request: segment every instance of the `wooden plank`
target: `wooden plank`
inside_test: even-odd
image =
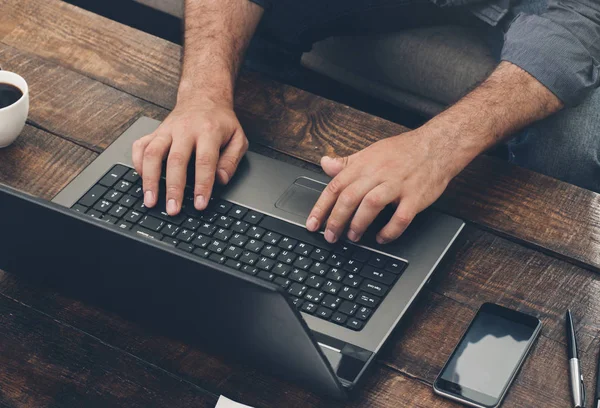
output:
[[[10,23],[11,30],[3,30],[2,42],[32,53],[168,109],[174,106],[178,78],[180,48],[175,45],[87,12],[57,0],[2,0],[1,10]],[[598,195],[488,158],[478,159],[453,182],[437,206],[443,210],[527,244],[597,271],[600,267],[600,254],[598,240],[600,235]],[[313,162],[326,153],[346,154],[365,146],[372,141],[404,131],[403,127],[340,105],[336,105],[293,88],[272,82],[262,77],[243,75],[238,86],[237,109],[244,124],[254,141],[272,145],[279,150]],[[291,124],[290,119],[298,121]]]
[[[0,405],[15,407],[47,407],[51,406],[70,407],[96,406],[161,407],[167,406],[188,407],[214,407],[217,397],[195,385],[178,378],[131,355],[107,344],[73,327],[57,322],[51,318],[6,297],[0,295],[0,401]]]
[[[82,170],[94,160],[97,154],[80,146],[30,126],[26,125],[24,131],[12,145],[6,148],[0,149],[0,183],[5,184],[43,198],[50,199],[63,188]]]

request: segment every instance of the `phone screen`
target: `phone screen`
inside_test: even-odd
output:
[[[530,316],[494,305],[485,304],[477,314],[466,333],[446,364],[436,382],[436,387],[445,391],[483,405],[492,407],[498,404],[510,382],[538,332],[539,320]]]

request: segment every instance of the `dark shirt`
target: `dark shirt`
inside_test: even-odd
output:
[[[543,13],[536,15],[520,13],[512,21],[505,34],[505,40],[500,59],[513,63],[528,72],[555,94],[567,106],[577,105],[593,90],[600,85],[600,0],[548,0],[548,7]],[[495,26],[511,11],[510,0],[430,0],[441,7],[468,6],[472,13],[490,25]],[[268,7],[270,2],[275,0],[250,0],[264,7]]]

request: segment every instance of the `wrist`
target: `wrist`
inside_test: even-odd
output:
[[[178,90],[177,99],[177,105],[221,106],[228,108],[233,109],[233,85],[226,82],[214,82],[209,85],[202,84],[202,81],[191,81],[182,79]]]

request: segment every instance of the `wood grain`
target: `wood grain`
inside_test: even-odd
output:
[[[34,54],[167,109],[174,106],[180,62],[180,47],[56,0],[2,0],[1,7],[12,29],[0,31],[4,43]],[[600,235],[598,195],[485,157],[478,159],[455,180],[438,204],[438,208],[511,238],[597,271],[600,267],[600,254],[598,242]],[[254,142],[270,145],[281,151],[315,163],[325,153],[349,154],[375,140],[405,131],[403,127],[255,75],[245,74],[239,81],[236,107],[243,122]]]
[[[12,145],[6,148],[0,149],[0,183],[5,184],[43,198],[50,199],[69,183],[74,177],[79,172],[92,162],[98,154],[53,135],[30,126],[26,125],[24,131]]]

